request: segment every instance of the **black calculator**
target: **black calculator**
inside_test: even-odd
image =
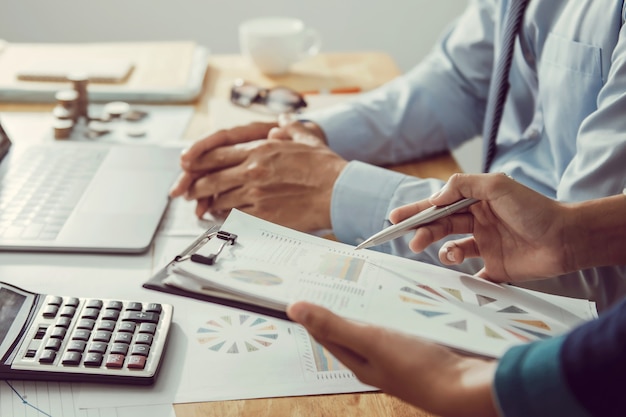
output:
[[[149,385],[154,382],[164,355],[169,329],[172,321],[173,307],[166,304],[110,299],[86,298],[32,293],[0,281],[0,379],[119,383]]]

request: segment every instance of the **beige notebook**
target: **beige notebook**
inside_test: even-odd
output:
[[[202,87],[206,71],[208,55],[207,49],[189,41],[173,42],[137,42],[50,44],[7,43],[0,53],[0,102],[52,102],[57,91],[69,87],[66,78],[68,74],[76,72],[86,73],[92,80],[89,86],[90,101],[106,101],[117,100],[151,102],[190,102],[198,96]]]

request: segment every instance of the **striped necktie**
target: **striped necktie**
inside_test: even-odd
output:
[[[503,26],[501,50],[498,60],[493,73],[487,104],[486,114],[484,124],[483,138],[487,144],[487,150],[485,159],[483,172],[489,172],[491,164],[495,155],[496,147],[496,138],[502,116],[505,101],[509,88],[509,84],[508,80],[514,49],[516,37],[521,27],[525,10],[530,0],[511,0],[508,9]]]

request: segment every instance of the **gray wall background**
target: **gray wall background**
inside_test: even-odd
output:
[[[322,50],[330,51],[378,50],[388,52],[395,60],[402,71],[408,70],[426,55],[444,29],[466,6],[468,0],[317,0],[313,1],[289,0],[110,0],[104,1],[84,0],[0,0],[0,38],[12,42],[81,42],[141,40],[195,40],[217,54],[238,52],[237,24],[248,18],[271,15],[298,17],[320,32],[323,41]],[[480,170],[480,148],[475,141],[454,152],[465,171]]]

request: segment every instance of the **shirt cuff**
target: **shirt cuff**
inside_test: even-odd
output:
[[[396,172],[375,166],[352,160],[343,170],[336,182],[333,191],[331,206],[331,220],[334,234],[339,240],[348,244],[357,245],[370,236],[390,224],[387,219],[390,204],[394,193],[405,176]]]
[[[308,112],[302,115],[304,119],[308,120],[316,124],[321,128],[325,135],[328,146],[334,151],[346,159],[351,160],[367,160],[368,156],[361,147],[355,145],[356,138],[366,138],[372,135],[371,129],[364,121],[363,116],[356,111],[354,105],[351,104],[353,100],[348,101],[336,104],[328,108],[321,109]]]
[[[500,360],[497,368],[493,387],[496,400],[503,417],[525,417],[530,416],[537,417],[563,415],[570,417],[590,417],[589,413],[582,407],[568,387],[561,368],[560,353],[565,336],[514,347],[508,350]]]

